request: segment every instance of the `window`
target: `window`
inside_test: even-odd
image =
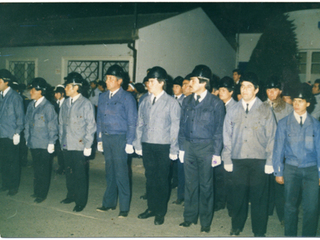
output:
[[[307,58],[307,52],[301,52],[298,54],[299,64],[299,73],[302,74],[306,74]]]
[[[312,52],[312,57],[311,70],[311,74],[320,74],[320,52]]]
[[[23,83],[27,85],[30,83],[31,83],[32,79],[35,78],[35,61],[9,61],[9,70],[17,79],[18,83]]]

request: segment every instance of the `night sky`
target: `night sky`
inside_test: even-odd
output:
[[[138,14],[169,12],[184,12],[197,7],[202,7],[207,14],[225,37],[231,42],[237,32],[246,33],[262,32],[272,17],[280,13],[298,10],[320,8],[320,3],[303,3],[299,2],[287,3],[280,3],[242,2],[244,3],[220,2],[205,3],[179,2],[153,3],[137,2],[137,10]],[[110,3],[105,3],[0,3],[0,19],[1,23],[12,22],[27,22],[40,20],[61,19],[82,18],[99,16],[125,15],[134,13],[135,3],[131,2],[125,3]]]

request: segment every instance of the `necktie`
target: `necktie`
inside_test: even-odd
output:
[[[177,96],[175,96],[175,99],[177,99]]]
[[[156,100],[156,97],[154,97],[152,104],[153,106]]]
[[[73,102],[73,98],[71,98],[71,105],[73,105],[74,101]]]
[[[3,97],[3,92],[1,92],[0,94],[0,98],[2,101]]]
[[[302,116],[300,116],[300,124],[301,128],[303,125],[302,120]]]
[[[246,113],[247,115],[249,111],[248,107],[249,105],[249,104],[247,102],[246,106],[247,104]]]
[[[110,100],[113,96],[113,93],[110,93]]]
[[[34,101],[34,106],[36,109],[36,102],[38,101]]]
[[[197,98],[195,102],[196,105],[200,104],[199,103],[200,95],[197,95],[196,98]]]

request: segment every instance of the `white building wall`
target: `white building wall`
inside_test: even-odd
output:
[[[77,59],[82,60],[130,60],[130,70],[133,64],[132,51],[127,46],[127,44],[112,44],[106,45],[100,44],[102,45],[85,45],[63,46],[56,46],[26,47],[4,48],[0,49],[0,68],[8,68],[8,61],[13,60],[28,60],[26,59],[36,60],[36,77],[42,77],[53,86],[64,82],[63,78],[67,75],[67,59],[73,60]]]
[[[161,66],[174,78],[179,75],[184,76],[191,72],[196,65],[201,64],[207,65],[211,68],[212,72],[220,77],[228,75],[231,76],[235,61],[235,51],[214,25],[201,8],[199,8],[173,17],[144,28],[139,29],[139,38],[136,42],[136,47],[138,51],[137,62],[137,76],[136,81],[141,82],[146,75],[146,70],[154,66]]]
[[[259,40],[262,34],[260,33],[247,34],[243,33],[245,34],[239,34],[239,50],[238,61],[236,64],[237,67],[238,65],[238,63],[241,62],[249,62],[251,55]]]

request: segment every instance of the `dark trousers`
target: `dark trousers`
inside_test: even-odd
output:
[[[22,133],[21,131],[20,139],[19,148],[19,152],[20,166],[27,166],[28,160],[27,158],[28,154],[28,147],[26,145],[26,141],[24,135],[23,131]]]
[[[251,205],[251,212],[252,230],[254,234],[262,235],[266,233],[267,222],[268,218],[268,183],[269,175],[264,173],[264,167],[267,160],[251,159],[233,159],[233,205],[232,228],[242,230],[246,221],[248,213],[248,204],[250,199]]]
[[[52,155],[48,153],[47,149],[31,149],[32,159],[33,157],[34,178],[34,195],[37,197],[46,199],[49,189],[51,177],[52,161]]]
[[[214,172],[214,193],[215,199],[214,201],[215,209],[218,209],[217,210],[225,208],[226,200],[226,193],[225,178],[225,174],[224,163],[222,162],[221,164],[213,168]]]
[[[15,145],[13,144],[13,140],[8,138],[0,138],[0,158],[1,166],[2,186],[3,188],[11,190],[18,190],[20,181],[20,173],[19,152],[19,145]]]
[[[229,172],[225,171],[225,187],[226,199],[226,203],[228,211],[229,218],[230,217],[232,217],[233,211],[233,196],[232,192],[233,188],[233,184],[232,180],[233,176],[233,172]]]
[[[59,168],[60,169],[64,170],[65,168],[65,164],[64,159],[63,152],[61,148],[61,146],[59,140],[57,140],[55,146],[55,150],[57,157]]]
[[[211,225],[213,214],[214,198],[213,175],[213,167],[212,169],[211,164],[213,153],[213,142],[205,143],[190,143],[189,141],[185,141],[184,147],[185,151],[184,163],[185,177],[185,197],[184,220],[191,222],[197,222],[199,215],[200,219],[201,226],[207,227]]]
[[[178,171],[178,184],[177,195],[177,199],[182,200],[184,199],[185,185],[185,181],[184,168],[184,164],[180,162],[179,158],[177,161]]]
[[[169,196],[169,183],[170,161],[169,157],[170,145],[168,144],[156,144],[142,143],[143,159],[143,163],[145,168],[146,184],[146,188],[148,209],[153,212],[157,215],[161,216],[165,216],[167,209],[167,204]]]
[[[102,204],[106,207],[116,207],[119,193],[119,199],[120,211],[129,211],[130,205],[130,187],[128,165],[127,159],[128,159],[127,155],[125,151],[126,141],[126,135],[123,134],[119,135],[107,135],[103,134],[102,139],[104,152],[106,177],[107,187],[104,195]]]
[[[274,189],[274,202],[278,218],[281,223],[284,219],[284,212],[285,198],[284,189],[284,185],[279,184],[275,181],[275,177],[273,175]]]
[[[75,200],[76,205],[85,206],[87,202],[88,196],[88,175],[89,165],[88,161],[84,155],[83,156],[83,151],[70,151],[63,149],[63,153],[65,161],[66,183],[68,192],[66,197]]]
[[[299,200],[299,196],[300,190],[302,193],[303,223],[302,230],[302,237],[312,237],[316,236],[317,229],[318,223],[318,194],[319,182],[318,171],[317,166],[308,167],[304,168],[300,168],[286,164],[285,165],[284,169],[285,195],[285,208],[284,212],[285,228],[285,236],[297,236],[298,214]]]

